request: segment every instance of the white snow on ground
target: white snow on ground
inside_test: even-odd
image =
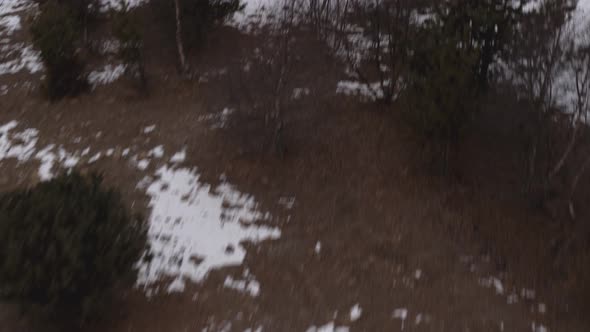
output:
[[[15,31],[20,29],[21,27],[21,21],[19,16],[17,15],[9,15],[2,17],[0,15],[0,35],[6,34],[9,35],[11,34]]]
[[[143,171],[147,169],[150,163],[150,161],[151,160],[147,159],[136,160],[136,166],[138,169]]]
[[[37,150],[38,137],[39,133],[36,129],[15,130],[19,124],[14,120],[0,126],[0,161],[7,159],[15,159],[20,163],[32,160],[40,162],[38,173],[39,179],[43,181],[51,179],[54,175],[53,170],[55,162],[58,162],[62,168],[69,169],[77,165],[79,161],[78,153],[69,153],[60,146],[56,151],[54,143],[49,145],[40,150]]]
[[[259,328],[253,329],[249,328],[243,331],[246,332],[262,332],[262,327],[257,327]]]
[[[157,158],[162,158],[164,155],[164,149],[163,145],[159,145],[152,149],[148,154],[150,157]]]
[[[156,125],[155,124],[153,125],[147,126],[143,128],[143,132],[144,134],[148,134],[152,132],[156,129]]]
[[[2,16],[15,13],[24,10],[33,6],[33,2],[30,0],[3,0],[1,1],[0,2],[0,16]]]
[[[11,133],[13,137],[9,137],[10,131],[17,127],[18,123],[14,120],[0,126],[0,160],[8,158],[15,158],[19,161],[22,162],[30,159],[34,151],[37,141],[38,131],[34,129],[27,129],[21,132]]]
[[[373,101],[379,98],[383,98],[383,92],[381,88],[380,82],[376,82],[368,84],[366,84],[356,81],[341,81],[337,83],[336,93],[351,96],[357,96],[364,100],[368,100]],[[384,82],[384,85],[388,86],[389,82]]]
[[[101,156],[101,153],[99,152],[97,153],[91,157],[88,161],[89,164],[91,164],[99,160]]]
[[[30,0],[0,0],[0,75],[13,74],[22,70],[26,70],[32,73],[37,73],[43,69],[38,52],[34,50],[31,46],[21,42],[13,42],[9,37],[16,31],[20,30],[22,27],[20,12],[36,6],[34,2]],[[2,94],[6,94],[11,87],[5,85]]]
[[[349,332],[350,328],[343,326],[336,326],[334,322],[330,322],[326,324],[325,325],[316,327],[317,326],[312,326],[307,329],[306,332]]]
[[[173,163],[181,163],[185,161],[186,157],[186,148],[183,148],[182,150],[176,153],[170,158],[170,162]]]
[[[111,9],[116,10],[121,10],[121,4],[120,0],[100,0],[101,8],[102,11],[107,11]],[[130,9],[135,8],[148,2],[150,0],[125,0],[126,3],[129,10]]]
[[[479,284],[484,287],[489,288],[493,287],[498,295],[500,295],[504,293],[504,288],[502,283],[500,279],[499,279],[495,277],[491,276],[487,278],[480,278],[479,280]]]
[[[403,332],[405,325],[405,321],[407,317],[408,313],[408,310],[405,308],[398,308],[393,311],[392,316],[393,318],[400,319],[401,321],[401,329]]]
[[[231,276],[227,276],[224,282],[224,287],[236,290],[240,292],[245,293],[253,297],[257,297],[260,293],[260,283],[254,279],[254,277],[250,274],[248,270],[246,269],[243,274],[243,279],[235,279]]]
[[[543,325],[541,324],[537,324],[536,322],[532,322],[531,324],[531,328],[532,332],[549,332],[549,329]]]
[[[89,83],[94,86],[108,84],[113,82],[120,78],[124,74],[126,66],[121,64],[117,65],[108,64],[103,67],[99,69],[93,71],[89,73],[88,78]]]
[[[160,178],[147,187],[147,194],[151,197],[150,206],[152,210],[149,229],[149,239],[154,258],[151,263],[141,265],[138,285],[149,286],[164,277],[175,278],[175,288],[168,291],[181,290],[185,280],[197,282],[203,279],[211,270],[226,266],[242,265],[246,252],[241,243],[246,241],[255,242],[279,238],[281,233],[278,228],[256,225],[254,222],[265,217],[257,208],[257,204],[252,197],[241,193],[225,182],[215,188],[199,182],[199,174],[194,170],[185,168],[173,169],[163,166],[154,175]]]
[[[319,241],[317,241],[314,248],[314,252],[319,255],[321,251],[321,242]]]
[[[360,318],[362,314],[362,309],[358,303],[357,302],[350,310],[350,320],[354,322]]]
[[[30,46],[26,46],[22,43],[16,43],[11,45],[4,45],[0,47],[0,56],[11,58],[11,59],[4,62],[0,62],[0,75],[9,74],[14,74],[22,70],[26,70],[33,74],[43,70],[43,66],[39,57],[39,53]]]

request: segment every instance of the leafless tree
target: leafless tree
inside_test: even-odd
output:
[[[351,4],[353,14],[349,14],[347,26],[357,26],[362,31],[361,35],[354,35],[354,30],[343,41],[347,62],[350,68],[360,81],[369,87],[373,94],[374,99],[387,103],[391,103],[402,88],[403,82],[402,78],[409,62],[415,28],[419,19],[419,11],[423,6],[420,1],[400,0],[378,0],[374,2],[355,1]],[[372,88],[375,84],[370,82],[378,82],[378,91]]]
[[[570,87],[573,97],[570,101],[571,105],[565,105],[565,107],[572,107],[568,115],[570,120],[566,128],[570,137],[567,144],[558,160],[547,176],[549,183],[555,176],[562,169],[577,143],[579,128],[583,126],[582,119],[586,117],[589,110],[590,76],[590,45],[584,45],[583,37],[589,32],[578,33],[573,23],[570,28],[567,44],[569,48],[564,58],[565,64],[564,74],[572,81]]]
[[[570,17],[568,13],[567,0],[562,1],[544,1],[538,9],[525,15],[519,24],[517,32],[516,45],[513,49],[509,65],[514,79],[524,96],[531,104],[527,126],[529,130],[527,147],[525,191],[531,192],[536,181],[540,178],[544,181],[547,174],[539,170],[541,150],[549,147],[551,121],[555,118],[557,112],[555,90],[555,80],[563,64],[563,52],[566,24]]]
[[[302,3],[303,9],[303,16],[305,20],[312,28],[320,40],[325,42],[329,45],[330,49],[336,52],[342,47],[342,43],[347,26],[350,11],[353,0],[310,0]]]
[[[571,79],[573,80],[573,96],[572,105],[571,124],[569,128],[570,134],[570,139],[559,160],[549,175],[549,181],[563,168],[567,160],[574,151],[580,137],[580,128],[588,127],[588,118],[590,111],[590,26],[584,28],[579,31],[573,25],[571,36],[569,50],[566,59]],[[575,219],[575,211],[572,198],[580,180],[590,164],[590,150],[587,145],[582,144],[582,160],[580,165],[573,165],[575,172],[570,184],[569,201],[569,210],[571,217]]]
[[[285,124],[284,117],[286,106],[291,96],[290,83],[292,72],[292,67],[295,54],[293,45],[297,14],[295,1],[287,1],[281,8],[277,20],[262,28],[265,36],[265,43],[256,49],[254,61],[248,64],[249,69],[245,72],[241,70],[233,75],[229,75],[232,81],[234,76],[238,78],[238,82],[230,81],[230,90],[234,99],[238,100],[239,107],[236,118],[243,122],[255,122],[261,125],[262,129],[253,129],[259,131],[258,135],[265,137],[260,147],[263,151],[269,149],[282,157],[286,151],[283,137]],[[252,133],[248,133],[249,138],[254,138]]]

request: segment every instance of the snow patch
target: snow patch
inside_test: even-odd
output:
[[[349,96],[357,96],[364,100],[374,101],[378,99],[383,98],[383,91],[381,88],[381,83],[377,82],[366,84],[356,81],[341,81],[337,83],[336,94],[343,94]],[[389,82],[384,82],[385,86],[389,85]]]
[[[325,325],[316,327],[317,326],[312,326],[307,329],[306,332],[349,332],[350,328],[343,326],[336,326],[334,322],[330,322],[326,324]]]
[[[0,35],[10,35],[15,31],[21,29],[21,20],[19,16],[17,15],[6,15],[8,16],[0,17]]]
[[[354,322],[355,321],[356,321],[361,317],[362,313],[362,309],[358,303],[351,308],[350,313],[350,320]]]
[[[253,297],[257,297],[260,293],[260,283],[253,278],[249,273],[247,269],[244,273],[244,279],[235,279],[231,276],[227,276],[224,282],[224,287],[236,290],[240,292],[248,294]]]
[[[126,66],[122,64],[116,65],[107,64],[103,67],[88,74],[88,81],[91,85],[95,87],[99,85],[103,85],[111,83],[118,79],[124,74]]]
[[[181,163],[185,161],[186,157],[186,148],[183,148],[182,150],[176,153],[170,158],[170,162],[173,163]]]
[[[398,308],[393,311],[392,316],[393,318],[400,319],[401,321],[401,330],[404,330],[405,322],[406,319],[408,314],[408,310],[405,308]]]
[[[151,126],[147,126],[143,129],[143,133],[145,134],[148,134],[154,131],[156,127],[156,125],[149,125]]]
[[[67,152],[61,145],[55,153],[55,144],[49,144],[41,150],[37,151],[37,147],[39,130],[31,128],[20,131],[13,131],[18,125],[18,121],[10,121],[0,127],[0,161],[6,159],[15,159],[20,163],[32,160],[36,160],[40,162],[38,173],[39,179],[43,181],[49,180],[54,177],[53,169],[56,162],[63,168],[68,169],[75,167],[79,161],[77,154]]]
[[[141,159],[136,162],[136,166],[138,169],[143,171],[147,169],[150,163],[150,160],[146,159]]]
[[[34,74],[43,70],[43,66],[40,58],[40,54],[38,51],[34,50],[32,46],[26,46],[22,43],[18,43],[8,46],[4,46],[0,48],[0,55],[3,58],[12,58],[12,60],[8,60],[4,62],[0,63],[0,75],[10,74],[14,74],[24,70],[26,70],[33,74]]]
[[[100,4],[101,8],[100,9],[102,12],[106,12],[110,10],[114,10],[118,11],[122,10],[121,1],[119,0],[100,0]],[[128,9],[132,9],[133,8],[138,7],[148,2],[150,0],[125,0]]]
[[[0,16],[8,15],[9,14],[13,14],[27,9],[34,6],[34,3],[30,0],[2,0],[0,3]]]
[[[164,150],[163,145],[159,145],[152,149],[148,154],[150,156],[156,158],[162,158],[164,154]]]
[[[212,270],[227,266],[236,266],[242,264],[246,254],[242,242],[249,241],[255,243],[268,239],[277,239],[282,234],[278,228],[254,224],[266,216],[257,209],[257,204],[253,197],[239,192],[231,185],[224,183],[215,188],[199,182],[199,175],[195,170],[186,168],[174,169],[164,166],[157,170],[155,175],[158,179],[148,186],[146,192],[151,198],[149,205],[152,209],[149,225],[148,237],[153,253],[153,258],[150,263],[141,263],[137,285],[148,287],[163,277],[175,278],[175,283],[182,283],[186,281],[199,282]]]
[[[97,153],[88,160],[88,164],[91,164],[99,160],[102,154],[99,152]]]
[[[314,252],[319,255],[321,251],[321,242],[319,241],[317,241],[315,246],[314,248]]]
[[[536,322],[532,322],[531,324],[531,328],[532,332],[549,332],[549,329],[543,325],[541,324],[537,324]]]
[[[505,293],[504,292],[504,288],[502,282],[498,278],[490,276],[491,277],[485,278],[480,278],[479,280],[479,284],[485,287],[489,288],[493,287],[498,295]]]

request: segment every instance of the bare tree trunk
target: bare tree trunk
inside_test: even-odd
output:
[[[573,196],[576,188],[579,182],[586,170],[590,164],[590,154],[588,154],[588,155],[580,168],[576,174],[572,182],[571,188],[570,189],[569,210],[570,215],[573,220],[576,216],[574,207],[573,202]]]
[[[529,149],[528,167],[527,182],[526,180],[525,192],[527,193],[531,193],[533,186],[535,176],[535,172],[537,149],[537,143],[535,138],[533,138],[531,144],[530,151]]]
[[[180,13],[180,7],[179,0],[174,0],[175,4],[175,8],[176,30],[176,41],[179,58],[180,65],[181,67],[181,71],[183,74],[187,72],[188,66],[187,68],[186,58],[183,45],[182,36],[182,27]]]
[[[570,154],[574,147],[576,142],[578,126],[577,125],[577,119],[574,119],[574,125],[573,123],[574,128],[569,142],[564,152],[559,160],[549,174],[547,178],[547,182],[550,183],[553,178],[561,169],[564,165],[566,160]]]
[[[573,194],[582,176],[583,175],[590,164],[590,154],[589,154],[576,174],[572,182],[571,193]]]
[[[295,3],[293,0],[284,15],[284,21],[279,33],[280,37],[278,55],[281,59],[280,60],[278,71],[278,76],[273,93],[274,100],[273,105],[273,112],[272,116],[275,125],[273,141],[275,152],[278,153],[281,158],[284,157],[284,148],[282,138],[284,124],[283,121],[283,112],[281,100],[283,95],[289,69],[291,62],[291,37],[294,24],[295,6],[294,8]]]

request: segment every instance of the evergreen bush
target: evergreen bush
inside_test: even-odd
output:
[[[60,99],[66,96],[75,96],[84,91],[88,86],[87,80],[83,73],[84,65],[78,56],[77,45],[80,35],[80,26],[73,11],[67,6],[57,1],[49,0],[41,6],[41,10],[32,23],[31,30],[34,45],[39,51],[46,70],[45,86],[48,97],[52,100]]]
[[[66,314],[69,320],[77,316],[81,320],[100,313],[116,286],[121,286],[134,281],[138,261],[145,250],[146,230],[141,218],[129,215],[117,191],[103,187],[101,177],[97,175],[85,176],[74,173],[40,183],[31,189],[11,191],[0,195],[0,295],[25,305],[39,305],[52,314]]]

